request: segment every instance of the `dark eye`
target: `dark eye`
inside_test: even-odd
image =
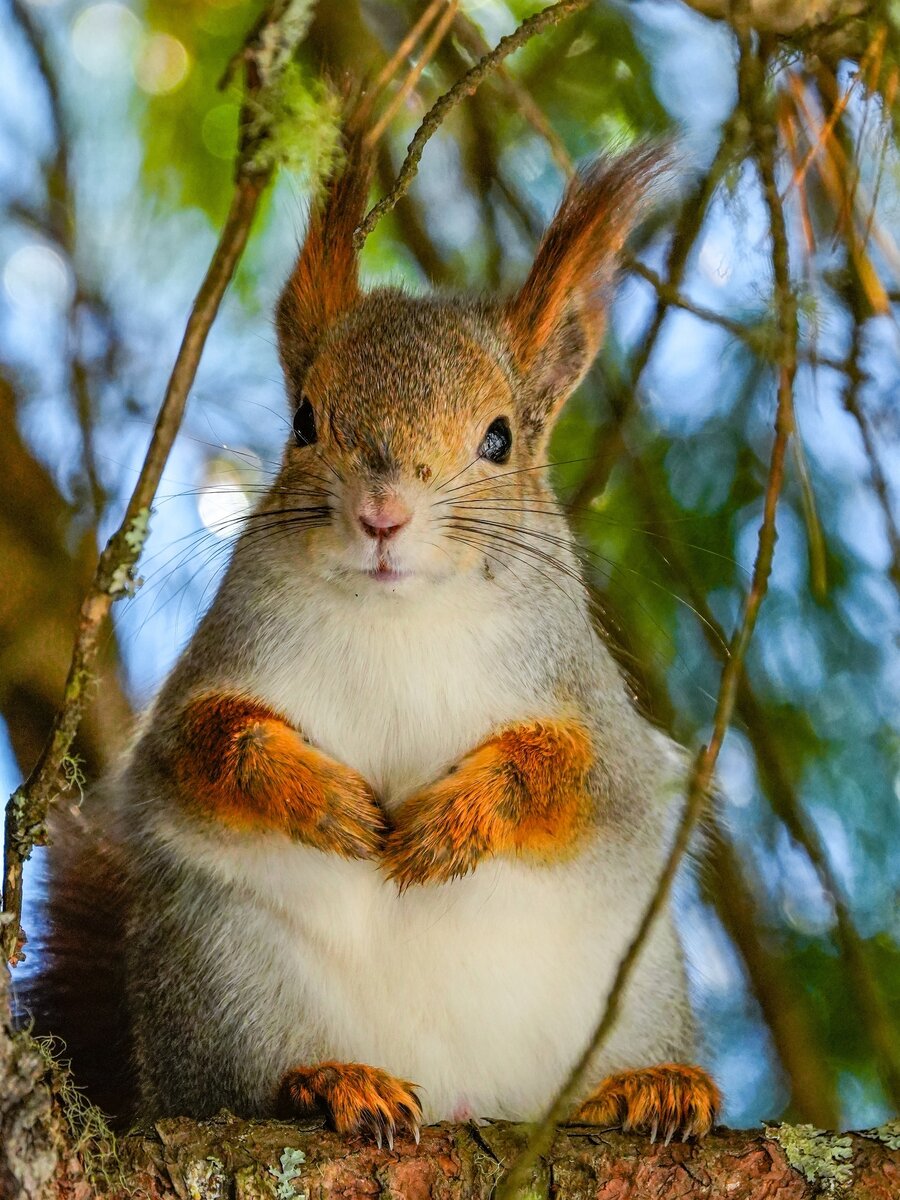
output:
[[[302,447],[311,445],[317,441],[317,435],[315,413],[309,400],[304,396],[293,417],[292,428],[298,445]]]
[[[508,460],[512,443],[512,434],[508,420],[504,416],[494,420],[487,430],[479,450],[479,456],[495,463],[502,464]]]

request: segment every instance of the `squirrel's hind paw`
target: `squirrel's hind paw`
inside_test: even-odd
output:
[[[654,1142],[659,1135],[668,1144],[675,1136],[680,1140],[707,1135],[716,1120],[721,1103],[720,1092],[708,1073],[700,1068],[679,1064],[663,1064],[658,1066],[623,1072],[606,1078],[576,1112],[573,1120],[647,1134]]]
[[[380,1148],[385,1142],[392,1151],[395,1134],[407,1130],[418,1144],[422,1110],[413,1084],[399,1079],[382,1070],[362,1064],[327,1061],[310,1067],[295,1067],[283,1076],[280,1086],[278,1109],[285,1116],[305,1115],[317,1110],[324,1110],[329,1125],[340,1134],[360,1134],[372,1138]]]

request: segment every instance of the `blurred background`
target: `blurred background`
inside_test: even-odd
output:
[[[455,112],[427,148],[413,189],[366,243],[366,277],[417,288],[503,288],[520,280],[573,161],[648,136],[675,136],[679,165],[627,261],[600,360],[568,409],[553,448],[559,494],[569,506],[600,613],[647,711],[691,747],[708,733],[722,664],[753,564],[771,443],[780,334],[773,298],[773,244],[758,171],[761,145],[774,154],[801,327],[795,398],[797,427],[780,508],[774,570],[720,764],[720,798],[694,872],[682,872],[677,901],[709,1063],[725,1088],[731,1125],[784,1115],[824,1126],[871,1126],[900,1108],[900,952],[897,945],[900,788],[900,537],[897,526],[900,257],[898,246],[897,86],[900,32],[895,4],[746,4],[757,30],[743,49],[715,0],[598,2],[531,42]],[[0,4],[0,577],[0,787],[8,794],[34,763],[60,697],[80,598],[133,484],[189,310],[230,198],[240,92],[216,84],[261,7],[243,0],[3,0]],[[239,517],[276,465],[287,423],[270,315],[305,222],[306,205],[334,117],[319,80],[379,69],[427,5],[416,0],[318,0],[303,47],[295,97],[296,149],[266,200],[244,261],[214,329],[154,511],[135,596],[117,604],[98,685],[71,770],[72,796],[102,769],[182,648],[217,586]],[[444,39],[390,125],[380,160],[379,191],[387,189],[426,107],[484,51],[540,5],[512,0],[458,0]],[[40,962],[41,852],[27,870],[28,971]],[[747,45],[764,76],[747,95]]]

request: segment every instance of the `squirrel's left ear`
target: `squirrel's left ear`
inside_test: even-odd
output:
[[[358,273],[358,253],[354,243],[354,234],[364,215],[372,173],[372,152],[366,140],[366,130],[348,120],[343,133],[343,163],[326,182],[322,196],[312,209],[305,238],[296,263],[285,285],[277,308],[276,321],[280,356],[289,382],[298,389],[327,329],[361,300]]]
[[[522,421],[536,439],[550,426],[558,410],[584,376],[599,347],[604,328],[609,285],[614,276],[616,260],[639,211],[644,198],[665,157],[659,148],[643,146],[615,158],[597,160],[572,179],[557,213],[541,241],[530,273],[520,291],[503,305],[503,320],[515,363],[523,379]]]

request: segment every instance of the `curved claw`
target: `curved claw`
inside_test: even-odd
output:
[[[380,1150],[385,1143],[393,1151],[396,1131],[406,1125],[418,1142],[418,1124],[421,1118],[421,1106],[412,1084],[390,1075],[385,1071],[362,1064],[328,1061],[309,1067],[295,1068],[284,1076],[281,1085],[279,1103],[280,1110],[287,1115],[303,1114],[324,1106],[330,1125],[340,1133],[365,1135],[374,1140]]]
[[[653,1143],[660,1136],[667,1147],[676,1137],[682,1140],[706,1135],[713,1126],[721,1101],[719,1092],[711,1078],[702,1069],[682,1064],[671,1063],[649,1068],[641,1068],[607,1077],[579,1109],[577,1117],[595,1124],[621,1127],[625,1131],[648,1134]]]

